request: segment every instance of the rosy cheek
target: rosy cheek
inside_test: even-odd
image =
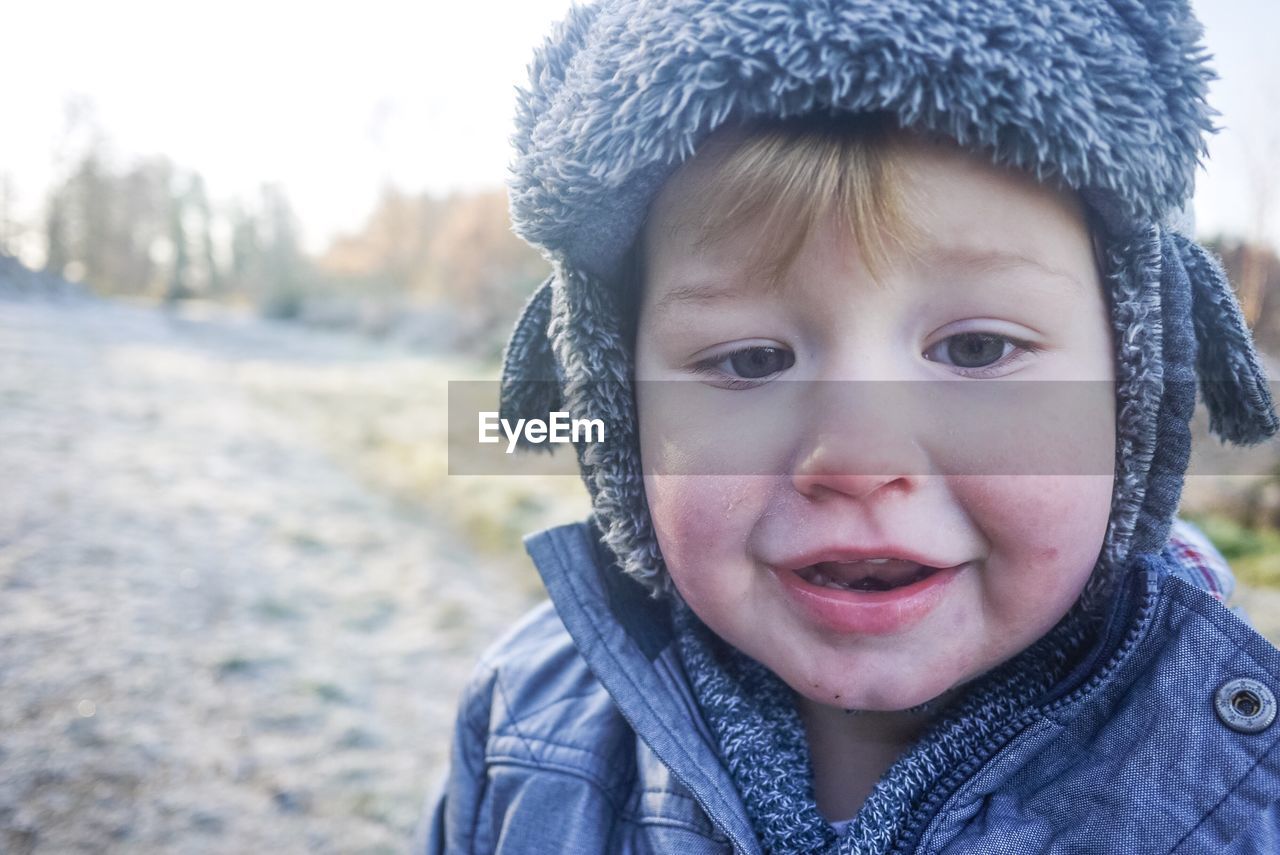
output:
[[[956,490],[963,506],[996,548],[1033,553],[1043,559],[1054,560],[1089,547],[1080,541],[1096,541],[1099,548],[1109,514],[1112,479],[1108,476],[1072,476],[987,476],[958,479]]]
[[[989,544],[989,573],[982,581],[987,605],[1011,625],[1024,625],[1030,629],[1055,621],[1073,603],[1093,569],[1105,535],[1112,488],[1110,476],[1005,476],[970,479],[959,498]]]
[[[1030,538],[1041,550],[1040,559],[1051,562],[1072,564],[1084,561],[1091,565],[1100,550],[1110,512],[1113,479],[1109,476],[1050,476],[1036,481],[1040,482],[1035,497],[1028,497],[1026,512],[1039,522],[1041,536]]]
[[[705,484],[709,479],[692,476],[647,474],[644,480],[650,515],[663,553],[668,563],[681,563],[684,552],[695,550],[705,541],[707,518],[706,508],[714,498],[713,491]],[[705,532],[703,537],[696,536],[699,531]]]
[[[720,476],[646,474],[645,489],[651,517],[663,556],[676,582],[706,580],[715,568],[725,567],[735,560],[741,561],[751,526],[752,514],[757,505],[743,479]]]

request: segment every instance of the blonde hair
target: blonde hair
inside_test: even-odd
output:
[[[904,133],[884,113],[845,117],[818,117],[762,124],[749,129],[746,136],[717,167],[710,182],[711,190],[697,202],[692,218],[698,230],[696,245],[704,248],[763,218],[756,258],[773,284],[779,282],[800,252],[809,234],[826,217],[833,214],[856,243],[872,276],[885,265],[892,250],[910,248],[915,237],[896,155]]]
[[[892,250],[910,251],[918,237],[897,156],[906,133],[885,113],[841,117],[821,116],[763,122],[749,126],[711,176],[712,190],[696,201],[690,217],[697,232],[695,245],[704,249],[763,216],[767,218],[752,261],[761,266],[771,287],[779,287],[811,231],[827,214],[834,212],[854,239],[873,278],[883,269]],[[622,261],[616,294],[629,347],[633,347],[645,276],[644,264],[646,225]],[[714,135],[708,145],[718,144]]]

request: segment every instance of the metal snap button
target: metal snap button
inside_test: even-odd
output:
[[[1236,678],[1223,683],[1216,692],[1214,702],[1216,712],[1221,721],[1233,730],[1243,733],[1258,733],[1272,724],[1277,715],[1277,701],[1271,690],[1260,682],[1246,678]]]

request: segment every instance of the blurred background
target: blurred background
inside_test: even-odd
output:
[[[5,131],[0,137],[0,852],[401,852],[444,764],[457,693],[479,651],[541,596],[519,536],[586,513],[586,495],[577,479],[447,476],[445,400],[448,380],[495,378],[506,331],[547,265],[509,231],[503,187],[515,93],[533,49],[570,5],[560,0],[459,4],[367,2],[359,4],[48,2],[7,8],[0,62]],[[1280,356],[1280,65],[1270,36],[1280,29],[1280,6],[1269,0],[1196,0],[1220,77],[1210,96],[1222,114],[1196,193],[1197,236],[1222,255],[1263,351]],[[1184,507],[1231,560],[1241,584],[1235,600],[1270,639],[1280,642],[1280,472],[1275,445],[1240,453],[1205,437],[1201,418],[1194,465],[1206,474],[1189,478]]]

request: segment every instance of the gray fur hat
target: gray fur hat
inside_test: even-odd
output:
[[[1160,550],[1175,514],[1190,450],[1189,424],[1198,382],[1215,432],[1232,443],[1255,443],[1278,430],[1270,395],[1237,303],[1216,259],[1172,225],[1187,207],[1213,113],[1204,99],[1211,73],[1198,26],[1185,0],[604,0],[573,10],[537,53],[518,107],[510,188],[514,229],[548,257],[554,272],[529,301],[507,347],[502,384],[502,416],[544,419],[551,409],[604,422],[606,442],[577,445],[578,462],[606,542],[624,571],[657,593],[670,587],[645,502],[631,383],[632,356],[623,325],[619,270],[660,187],[711,132],[729,123],[810,115],[890,114],[902,128],[943,135],[1006,166],[1076,189],[1105,230],[1103,256],[1117,350],[1117,461],[1112,513],[1093,588],[1098,594],[1133,552]]]

